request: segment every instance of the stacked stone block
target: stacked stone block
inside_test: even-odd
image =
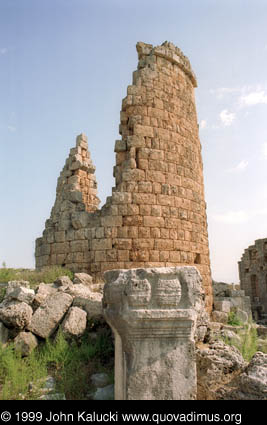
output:
[[[252,313],[255,320],[267,320],[267,238],[263,239],[255,240],[255,244],[250,246],[245,250],[239,263],[239,273],[241,289],[244,290],[246,295],[250,297],[251,303]]]
[[[206,207],[204,197],[203,172],[194,95],[196,79],[188,60],[177,47],[167,42],[157,47],[143,43],[137,43],[138,59],[138,68],[133,74],[133,83],[127,88],[127,96],[123,99],[119,131],[122,138],[115,143],[116,162],[114,174],[116,184],[102,209],[89,213],[96,204],[85,204],[85,192],[79,177],[80,194],[68,195],[68,201],[76,206],[66,227],[66,241],[51,241],[55,234],[55,220],[52,227],[50,242],[44,243],[44,238],[37,240],[37,267],[49,264],[63,264],[77,271],[85,271],[93,275],[96,280],[100,280],[105,270],[124,268],[163,267],[182,265],[196,265],[201,273],[205,290],[207,307],[210,311],[212,304],[212,294],[206,214]],[[54,213],[61,216],[66,212],[61,209],[62,202],[58,192],[58,206]],[[82,172],[81,161],[77,158],[77,171]],[[53,253],[55,243],[60,245],[56,249],[65,251]],[[58,191],[64,193],[66,187],[61,185]],[[95,187],[90,186],[90,195]],[[60,261],[67,252],[67,257]],[[82,201],[85,206],[82,211]]]
[[[96,169],[92,163],[88,149],[87,138],[83,133],[76,138],[76,147],[71,149],[69,156],[62,171],[58,179],[55,204],[52,209],[50,218],[46,222],[42,238],[36,239],[36,267],[42,267],[48,265],[69,265],[75,269],[75,263],[82,264],[82,269],[86,269],[88,261],[88,222],[90,213],[96,211],[100,202],[97,196],[97,185],[94,173]]]

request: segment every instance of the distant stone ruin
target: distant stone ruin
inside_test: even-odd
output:
[[[195,265],[201,273],[206,297],[206,309],[211,312],[212,304],[212,292],[205,199],[204,199],[203,171],[194,92],[197,83],[189,61],[177,47],[167,41],[158,47],[139,42],[137,48],[139,61],[138,68],[133,74],[133,84],[128,87],[126,96],[122,102],[120,128],[121,139],[115,142],[116,164],[114,168],[115,186],[103,207],[98,209],[97,187],[94,174],[94,169],[87,146],[87,138],[83,134],[77,137],[76,148],[72,149],[58,181],[56,200],[42,237],[37,239],[35,255],[37,268],[49,265],[58,265],[65,266],[77,272],[86,272],[92,275],[96,282],[102,280],[104,271],[114,269],[123,269]]]
[[[267,238],[263,239],[255,240],[255,244],[250,246],[245,250],[239,263],[239,273],[241,289],[245,291],[246,295],[250,296],[251,302],[252,313],[254,320],[265,320],[267,323]]]

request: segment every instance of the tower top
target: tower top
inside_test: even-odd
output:
[[[189,77],[194,87],[197,87],[197,82],[196,77],[191,67],[189,59],[184,55],[182,51],[171,42],[165,41],[162,45],[153,47],[153,45],[142,42],[137,42],[136,46],[139,62],[143,59],[148,56],[153,56],[153,55],[164,58],[175,64],[185,72]]]

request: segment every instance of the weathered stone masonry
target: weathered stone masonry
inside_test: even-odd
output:
[[[115,143],[116,161],[114,172],[116,184],[112,191],[112,196],[107,198],[106,204],[99,211],[94,170],[87,148],[87,137],[83,135],[78,136],[76,148],[72,149],[58,182],[56,201],[42,236],[36,240],[36,267],[48,265],[61,264],[74,270],[89,272],[96,280],[102,280],[103,272],[110,269],[191,265],[197,266],[203,278],[207,308],[211,311],[212,295],[206,212],[204,193],[202,161],[194,96],[194,89],[197,83],[189,61],[180,50],[170,43],[166,42],[160,46],[154,47],[144,43],[137,43],[139,61],[138,68],[133,74],[133,84],[128,87],[126,96],[122,102],[120,129],[121,139]]]
[[[267,238],[256,240],[254,245],[249,246],[245,251],[239,263],[239,273],[241,289],[243,289],[246,295],[250,296],[251,302],[252,313],[255,320],[263,319],[267,317]]]

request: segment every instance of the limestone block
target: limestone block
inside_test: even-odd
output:
[[[223,312],[228,313],[230,312],[231,304],[230,302],[225,300],[226,301],[219,301],[215,300],[214,303],[214,308],[215,310]]]
[[[104,315],[114,332],[115,336],[115,399],[129,399],[133,400],[156,399],[196,399],[196,373],[194,339],[197,317],[202,298],[201,278],[199,273],[195,267],[166,268],[119,270],[109,271],[104,274],[106,282],[103,301]]]
[[[111,239],[95,239],[93,240],[92,241],[92,250],[99,250],[112,249],[112,243]]]
[[[228,313],[220,311],[212,311],[211,317],[212,321],[217,322],[223,323],[227,323],[228,321]]]
[[[86,240],[75,240],[70,242],[70,251],[75,253],[76,252],[80,252],[87,251],[88,249],[88,241]]]
[[[38,341],[36,337],[30,332],[20,332],[16,337],[14,340],[14,345],[16,350],[20,352],[22,356],[28,356],[38,345]]]
[[[63,254],[68,253],[69,249],[69,243],[67,242],[64,242],[60,243],[56,243],[52,244],[52,250],[53,254]]]
[[[105,217],[101,217],[101,225],[105,227],[122,226],[122,217],[120,216],[107,216]]]
[[[14,327],[18,329],[22,329],[26,327],[30,324],[32,317],[32,309],[29,305],[24,302],[14,301],[10,301],[7,299],[0,304],[0,319],[5,325]]]
[[[228,289],[227,287],[226,292],[226,296],[229,297],[244,297],[245,295],[245,291],[243,290],[238,290],[230,289],[230,288]]]
[[[222,399],[229,400],[267,400],[267,354],[260,352],[256,352],[252,358],[249,364],[242,372],[237,375],[236,379],[233,380],[228,387],[222,389]]]
[[[77,190],[71,190],[69,191],[64,193],[64,197],[65,199],[70,201],[74,203],[77,203],[82,202],[82,192],[81,192]]]
[[[122,152],[126,151],[126,141],[124,140],[116,140],[115,145],[114,151],[117,152]]]
[[[30,305],[32,303],[35,296],[35,293],[33,289],[31,289],[23,287],[18,287],[13,290],[14,291],[7,293],[9,294],[5,296],[5,299],[14,300],[22,302],[24,302]]]
[[[58,277],[54,282],[54,285],[57,287],[62,287],[60,286],[67,287],[72,286],[73,284],[73,283],[69,277],[67,276],[62,276]],[[49,292],[49,291],[50,290],[46,291]],[[52,292],[51,289],[50,291]],[[40,286],[39,287],[40,289]]]
[[[91,287],[92,283],[92,276],[86,273],[75,273],[73,283],[76,284],[81,284],[86,286]]]
[[[0,344],[6,344],[6,343],[8,340],[8,332],[9,334],[8,330],[2,322],[0,322]]]
[[[98,388],[102,388],[108,385],[109,381],[109,377],[107,373],[96,373],[92,375],[91,378],[90,378],[93,385]]]
[[[145,216],[144,219],[144,226],[153,227],[164,227],[164,218],[162,217],[149,216]]]
[[[239,350],[233,346],[228,345],[221,341],[217,341],[207,345],[201,346],[196,350],[197,368],[198,396],[198,400],[213,400],[217,399],[218,389],[231,379],[232,374],[242,371],[246,365],[246,364]]]
[[[17,288],[21,287],[30,288],[30,283],[27,281],[20,280],[18,281],[9,281],[6,290],[6,295],[5,293],[6,298],[9,294],[9,293],[13,292],[14,289]]]
[[[55,232],[55,241],[58,242],[65,242],[65,231],[57,231],[59,232]]]
[[[114,204],[127,204],[132,202],[132,194],[127,192],[114,192],[112,198]]]
[[[90,298],[91,294],[91,291],[89,287],[82,284],[77,283],[77,284],[67,287],[63,288],[63,291],[69,294],[74,297],[78,297],[77,296],[86,298],[86,297]]]
[[[71,223],[74,229],[78,229],[85,228],[88,224],[89,217],[88,213],[84,211],[85,212],[73,212],[71,215]]]
[[[93,400],[113,400],[114,398],[114,385],[112,384],[109,385],[101,388],[98,388],[93,397]]]
[[[81,336],[84,332],[86,328],[87,320],[87,313],[83,310],[77,307],[71,307],[68,312],[62,324],[61,328],[63,333],[68,337],[77,337]]]
[[[54,332],[64,316],[66,312],[72,303],[73,297],[66,293],[61,292],[57,292],[57,293],[49,296],[46,300],[35,312],[32,317],[31,323],[28,327],[28,330],[37,335],[43,338],[48,338]]]
[[[53,287],[50,284],[40,283],[37,289],[35,297],[33,301],[33,304],[34,308],[38,308],[41,304],[43,304],[48,296],[56,293],[57,289]]]
[[[86,297],[80,296],[75,297],[73,302],[73,306],[76,306],[82,308],[85,312],[86,310],[88,320],[91,319],[95,318],[99,318],[103,316],[102,299],[103,298],[102,294],[98,293],[91,293],[90,298],[87,294]]]

